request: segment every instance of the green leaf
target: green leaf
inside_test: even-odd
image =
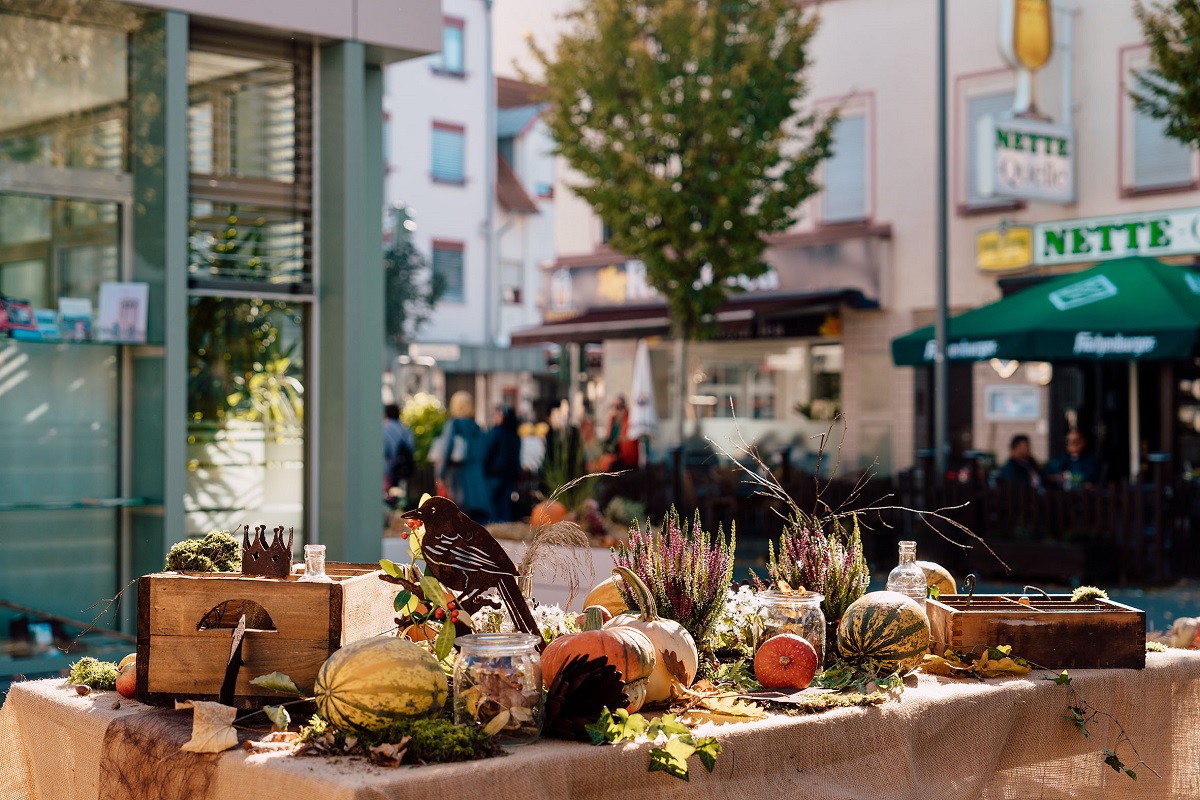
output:
[[[1137,776],[1135,772],[1131,769],[1125,767],[1124,772],[1133,780],[1137,781]]]
[[[1069,675],[1067,670],[1063,670],[1058,676],[1043,676],[1044,680],[1052,681],[1058,685],[1071,685],[1072,679]]]
[[[403,613],[407,610],[409,603],[413,599],[413,595],[411,591],[405,590],[398,593],[394,600],[394,608],[396,612]]]
[[[435,643],[435,652],[439,660],[444,660],[450,655],[453,650],[456,636],[454,624],[447,619],[442,626]]]
[[[660,718],[655,718],[650,721],[645,735],[652,740],[657,738],[660,733],[664,734],[669,737],[675,735],[690,735],[690,729],[685,725],[678,721],[677,715],[667,714]]]
[[[446,609],[447,605],[443,588],[436,578],[430,575],[423,575],[420,580],[420,585],[425,599],[431,606]]]
[[[650,754],[650,762],[648,772],[663,771],[668,774],[686,781],[689,781],[687,760],[698,749],[691,742],[690,738],[676,736],[669,739],[662,747],[651,749]]]
[[[696,752],[707,771],[711,773],[714,769],[716,758],[722,751],[722,747],[715,737],[706,737],[695,741]]]
[[[381,559],[379,562],[380,566],[385,573],[390,576],[396,578],[403,578],[404,576],[403,572],[400,566],[388,559]]]
[[[269,718],[276,729],[282,731],[286,731],[290,724],[290,716],[286,708],[282,705],[276,706],[265,706],[263,710],[266,716]]]
[[[937,600],[940,596],[940,588],[935,585],[929,585],[927,588],[927,593],[928,597]]]
[[[614,735],[614,721],[609,709],[603,708],[599,717],[595,723],[585,725],[585,729],[588,733],[594,745],[598,745],[613,741],[610,737]]]
[[[282,693],[295,695],[301,697],[306,697],[305,693],[300,690],[290,677],[277,671],[272,673],[254,678],[250,680],[251,684],[274,691]]]

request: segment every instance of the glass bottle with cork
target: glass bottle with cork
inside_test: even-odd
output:
[[[899,541],[899,564],[890,572],[885,589],[903,594],[911,598],[925,611],[925,601],[927,594],[927,585],[924,571],[916,561],[915,553],[916,545],[915,541]]]

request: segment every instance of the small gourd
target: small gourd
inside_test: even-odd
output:
[[[682,664],[686,686],[690,686],[695,679],[699,664],[697,645],[689,632],[679,622],[659,617],[654,599],[646,585],[634,572],[624,567],[616,567],[613,573],[624,579],[635,596],[640,613],[636,614],[628,613],[617,615],[605,625],[605,629],[628,627],[642,632],[652,642],[657,653],[657,664],[650,676],[646,694],[646,703],[657,703],[669,701],[672,697],[672,687],[673,679],[668,669],[665,654],[672,653]]]
[[[353,642],[334,652],[321,667],[314,686],[316,709],[331,725],[342,730],[378,731],[399,721],[417,717],[437,717],[447,699],[447,679],[437,659],[425,649],[409,640],[400,638],[372,637]]]
[[[621,595],[613,579],[610,576],[591,589],[585,599],[584,604],[585,609],[590,606],[601,606],[607,609],[612,616],[616,616],[626,611],[628,607]]]
[[[631,713],[640,709],[646,700],[646,693],[649,681],[658,661],[655,647],[645,634],[631,627],[604,628],[601,610],[598,606],[587,609],[583,631],[558,637],[546,647],[541,660],[545,684],[549,686],[569,661],[580,654],[593,659],[603,657],[621,674],[629,704],[626,709]]]

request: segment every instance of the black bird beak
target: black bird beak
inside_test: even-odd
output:
[[[420,507],[404,512],[401,516],[401,518],[410,519],[423,519]]]

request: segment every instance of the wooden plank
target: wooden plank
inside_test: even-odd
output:
[[[401,589],[399,585],[388,583],[380,579],[381,570],[363,578],[343,583],[343,589],[339,646],[361,639],[377,636],[395,629],[394,599]]]
[[[189,636],[151,636],[149,647],[153,660],[148,666],[147,691],[151,693],[190,696],[219,692],[230,648],[231,632],[227,630],[198,631]],[[237,678],[235,693],[240,696],[261,696],[284,699],[283,695],[251,685],[249,679],[275,671],[286,673],[305,691],[311,691],[318,671],[328,656],[325,640],[305,641],[282,639],[272,632],[250,632],[246,633],[243,650],[244,665]]]
[[[260,604],[268,613],[282,638],[326,640],[329,631],[326,611],[333,585],[263,578],[219,577],[198,577],[183,575],[153,575],[145,577],[149,587],[147,609],[149,613],[147,633],[151,635],[176,635],[196,632],[199,623],[210,610],[226,600],[251,600]]]

